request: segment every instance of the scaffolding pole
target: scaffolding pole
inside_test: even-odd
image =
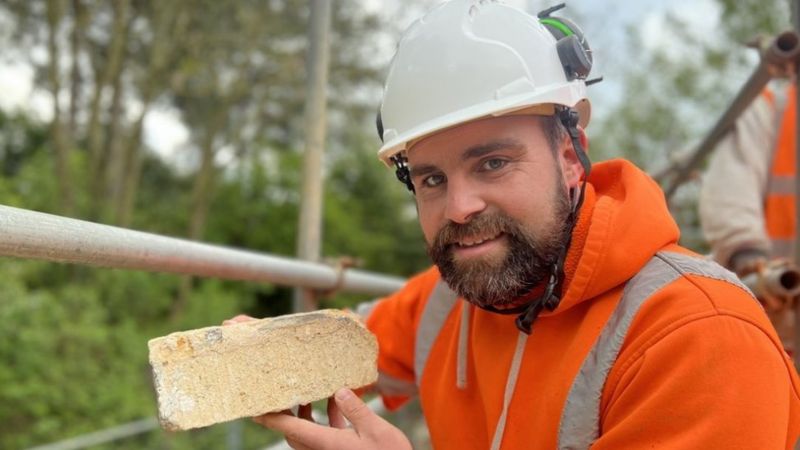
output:
[[[766,49],[762,52],[760,62],[733,100],[698,146],[685,158],[681,159],[663,171],[652,176],[664,187],[666,199],[670,200],[681,185],[690,178],[692,174],[713,151],[721,139],[730,129],[740,115],[762,91],[773,76],[770,70],[770,66],[783,66],[790,63],[797,64],[800,59],[800,37],[795,31],[787,31],[777,35]]]
[[[154,416],[121,425],[52,443],[29,448],[26,450],[78,450],[97,445],[104,444],[128,438],[145,433],[159,431],[160,429],[158,420]],[[370,410],[379,415],[383,415],[387,412],[380,397],[375,397],[367,403]],[[284,439],[280,439],[262,450],[290,450],[291,448]],[[313,417],[317,423],[327,424],[327,417],[314,411]],[[226,423],[229,426],[241,427],[241,420]],[[237,446],[241,447],[241,442],[237,442]]]
[[[405,283],[402,278],[377,274],[351,269],[338,269],[322,264],[168,237],[0,205],[0,256],[7,256],[105,267],[185,274],[226,279],[274,283],[289,286],[300,286],[321,291],[341,291],[374,295],[385,295],[399,289]]]
[[[316,262],[319,258],[322,238],[323,180],[322,163],[325,144],[328,59],[328,39],[331,17],[331,0],[311,0],[308,36],[308,51],[306,63],[307,84],[305,108],[305,142],[301,200],[297,242],[297,257],[303,260]],[[310,311],[318,308],[314,291],[297,286],[294,292],[293,306],[294,312]]]
[[[79,436],[53,443],[29,448],[26,450],[76,450],[111,442],[149,432],[158,429],[158,421],[155,417],[151,417],[95,432]]]

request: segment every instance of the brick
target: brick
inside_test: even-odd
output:
[[[321,310],[313,312],[289,315],[226,326],[217,326],[175,333],[149,341],[149,357],[153,372],[157,396],[160,422],[167,430],[185,430],[286,409],[326,398],[342,387],[357,388],[374,383],[377,379],[377,341],[355,314],[337,310]]]

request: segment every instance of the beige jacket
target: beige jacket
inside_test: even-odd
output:
[[[763,96],[759,96],[737,121],[733,129],[721,140],[713,154],[703,179],[699,202],[700,219],[704,235],[711,245],[714,259],[724,266],[729,266],[731,256],[738,250],[749,249],[761,250],[769,255],[771,248],[770,240],[766,233],[764,214],[764,202],[772,158],[776,143],[779,120],[775,109],[780,109],[785,102],[776,95],[776,107],[772,106]],[[775,92],[786,92],[779,88]]]
[[[700,219],[704,234],[711,245],[714,260],[729,268],[731,256],[739,250],[748,249],[761,250],[767,255],[771,254],[771,242],[766,232],[764,213],[764,204],[782,111],[785,104],[785,86],[777,86],[772,90],[775,95],[775,105],[770,104],[763,96],[759,96],[737,121],[733,129],[723,139],[715,150],[703,179],[699,202]],[[794,351],[795,314],[791,309],[780,312],[767,311],[787,351]]]

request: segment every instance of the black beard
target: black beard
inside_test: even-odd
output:
[[[501,309],[512,306],[518,299],[549,278],[553,266],[557,261],[570,229],[567,223],[570,208],[566,195],[556,195],[553,228],[544,234],[536,237],[515,220],[503,214],[481,214],[466,224],[448,223],[438,232],[434,241],[427,249],[431,259],[438,267],[442,277],[452,290],[466,300],[480,307],[490,306]],[[452,249],[463,238],[476,235],[491,236],[502,233],[507,240],[509,249],[503,260],[480,259],[459,261],[454,260]]]

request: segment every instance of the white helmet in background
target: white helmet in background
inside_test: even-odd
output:
[[[416,22],[404,33],[390,66],[377,125],[384,143],[377,154],[389,166],[392,158],[409,147],[414,141],[437,131],[478,118],[516,113],[553,114],[557,105],[573,108],[579,113],[579,125],[584,127],[589,123],[590,105],[587,97],[585,79],[591,67],[591,53],[579,29],[569,21],[548,15],[564,5],[559,5],[539,14],[538,18],[512,7],[492,1],[452,0],[438,6]]]

